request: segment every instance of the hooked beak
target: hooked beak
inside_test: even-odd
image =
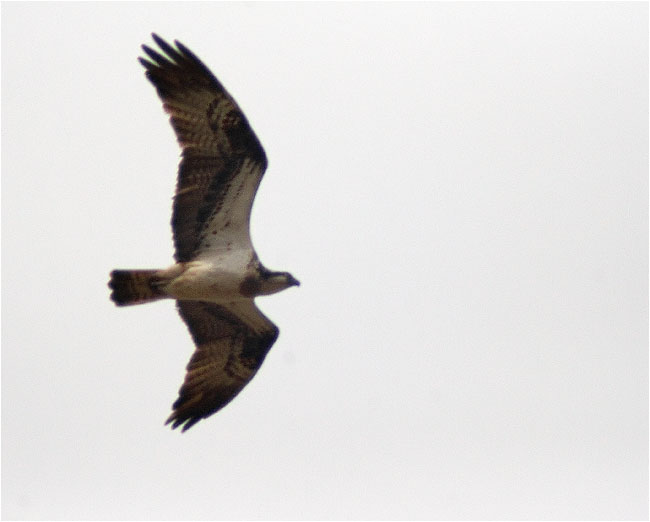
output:
[[[300,286],[300,282],[292,276],[291,276],[289,280],[290,287],[291,286]]]

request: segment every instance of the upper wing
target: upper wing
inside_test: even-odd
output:
[[[224,306],[200,301],[177,301],[179,313],[187,325],[196,345],[196,349],[187,367],[187,373],[178,398],[173,405],[174,411],[167,421],[174,428],[184,424],[183,432],[200,420],[215,413],[233,399],[254,376],[277,337],[279,332],[278,328],[261,313],[251,299]]]
[[[181,262],[191,260],[205,249],[237,243],[252,248],[249,232],[249,219],[253,200],[267,164],[265,152],[243,113],[233,99],[209,70],[192,52],[179,42],[175,40],[176,49],[154,34],[153,38],[166,57],[146,46],[141,46],[150,59],[138,58],[146,70],[146,75],[156,88],[165,109],[170,115],[170,120],[182,150],[172,217],[176,260]]]

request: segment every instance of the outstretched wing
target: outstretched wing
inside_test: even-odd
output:
[[[144,45],[142,47],[150,60],[138,59],[146,69],[146,75],[155,87],[166,111],[170,114],[170,120],[182,150],[182,159],[180,163],[172,217],[176,260],[182,262],[192,260],[211,248],[226,248],[236,244],[252,249],[249,232],[249,219],[253,200],[267,164],[265,152],[240,108],[211,72],[192,52],[176,40],[175,48],[154,34],[153,38],[165,56]]]
[[[251,299],[236,302],[226,306],[200,301],[177,301],[179,313],[187,325],[196,345],[196,349],[187,367],[187,373],[177,400],[173,405],[174,411],[167,421],[174,428],[183,425],[183,432],[200,420],[215,413],[233,399],[254,376],[277,337],[279,332],[278,328],[260,312]]]

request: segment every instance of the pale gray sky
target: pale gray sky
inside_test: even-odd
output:
[[[16,519],[111,518],[215,519],[252,518],[611,519],[647,518],[648,480],[648,8],[647,3],[259,4],[184,3],[2,4],[2,516]],[[201,57],[241,104],[271,160],[253,211],[252,236],[261,259],[269,268],[292,271],[303,286],[257,301],[282,332],[256,378],[228,407],[183,435],[164,426],[194,346],[171,301],[127,309],[114,308],[105,282],[112,267],[166,267],[172,260],[170,209],[179,152],[159,101],[136,59],[152,31],[185,43]]]

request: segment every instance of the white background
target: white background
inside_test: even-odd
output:
[[[648,7],[646,3],[446,4],[4,4],[2,8],[2,495],[4,518],[448,518],[647,518],[648,485],[647,221],[648,217]],[[271,269],[292,271],[303,286],[257,301],[282,332],[257,377],[227,408],[183,434],[163,427],[194,346],[171,301],[127,309],[113,307],[106,284],[111,268],[164,267],[172,262],[170,210],[179,150],[159,101],[136,60],[151,31],[184,42],[203,59],[240,103],[264,145],[271,162],[253,210],[252,235],[261,260]]]

